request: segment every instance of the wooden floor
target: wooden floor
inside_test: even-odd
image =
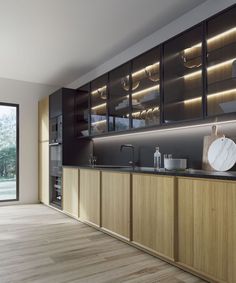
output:
[[[42,205],[23,205],[19,206],[0,207],[0,283],[30,282],[63,283],[67,282],[92,283],[110,282],[115,283],[122,282],[152,283],[156,282],[175,283],[199,283],[204,281],[128,245],[88,226],[68,217],[57,211]]]

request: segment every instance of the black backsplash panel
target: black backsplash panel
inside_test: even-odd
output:
[[[135,148],[135,159],[138,163],[139,166],[149,167],[153,167],[153,156],[156,146],[159,146],[161,154],[172,154],[174,158],[188,158],[188,168],[201,169],[203,142],[203,137],[211,134],[211,126],[203,126],[199,127],[166,130],[162,130],[154,132],[149,132],[135,134],[94,139],[94,155],[97,156],[97,164],[128,165],[128,163],[131,158],[131,151],[125,147],[121,153],[120,150],[120,144],[132,144]],[[218,126],[218,133],[221,133],[232,139],[236,142],[236,122]],[[235,166],[232,170],[236,170]]]

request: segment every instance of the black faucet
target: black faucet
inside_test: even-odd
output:
[[[122,151],[124,147],[125,148],[130,148],[132,151],[132,159],[133,160],[129,161],[129,163],[133,168],[133,170],[135,166],[134,155],[134,146],[131,144],[122,144],[120,147],[120,151]]]

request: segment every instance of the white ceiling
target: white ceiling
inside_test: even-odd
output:
[[[0,77],[60,86],[68,84],[112,57],[198,5],[206,0],[0,0]]]

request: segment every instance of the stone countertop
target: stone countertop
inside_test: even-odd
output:
[[[236,181],[236,171],[219,172],[215,171],[214,172],[201,170],[189,169],[182,171],[169,171],[164,169],[156,170],[154,168],[150,167],[136,167],[133,169],[132,167],[115,165],[107,166],[109,165],[97,165],[93,167],[84,165],[85,166],[64,166],[62,167],[69,168],[73,168],[88,169],[95,170],[108,171],[123,172],[136,173],[153,174],[158,175],[177,176],[188,177],[205,178],[212,179],[229,180]]]

